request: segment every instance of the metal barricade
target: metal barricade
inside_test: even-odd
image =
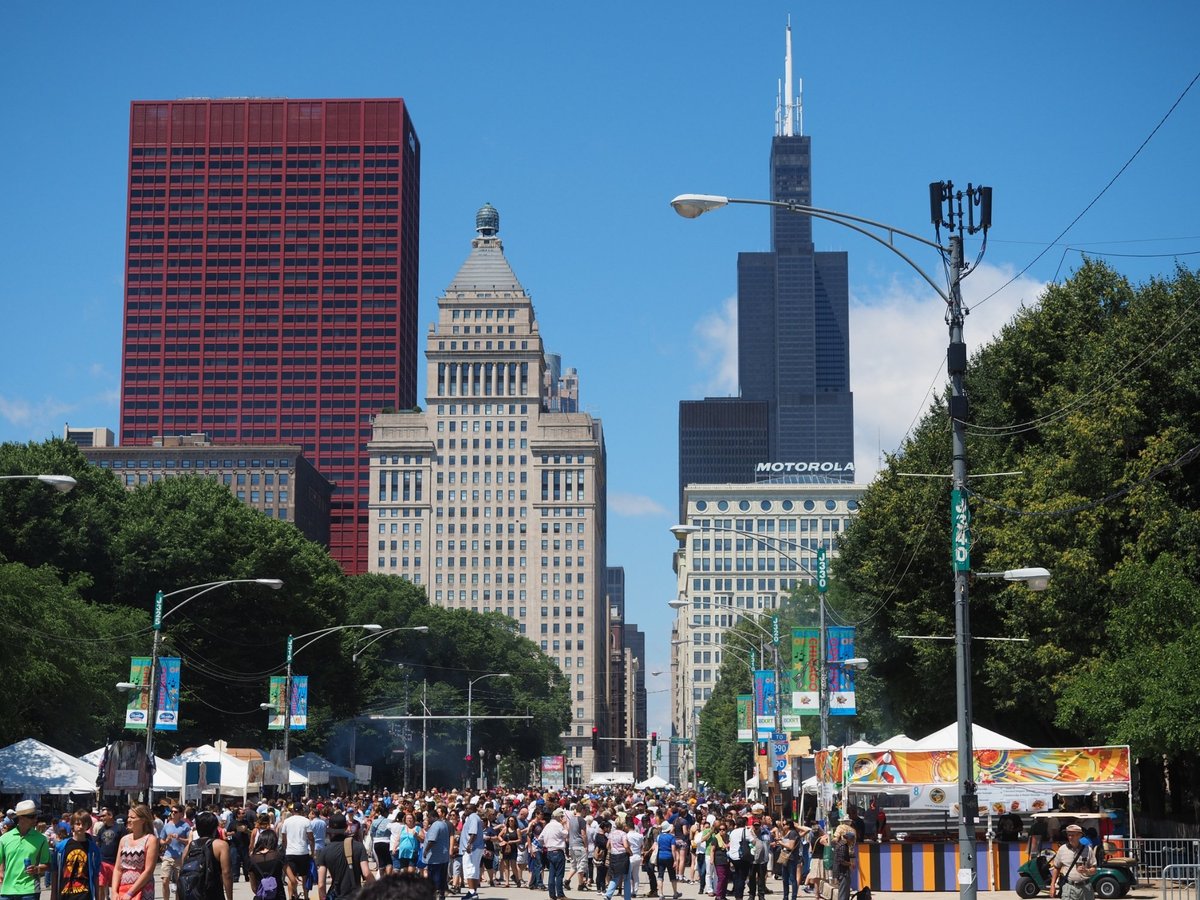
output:
[[[1200,864],[1169,864],[1164,866],[1161,873],[1160,894],[1163,900],[1200,900]]]
[[[1170,866],[1200,866],[1200,838],[1161,838],[1139,837],[1120,841],[1121,849],[1113,851],[1117,855],[1129,854],[1136,858],[1136,872],[1139,883],[1145,884],[1158,882],[1163,876],[1164,869]]]

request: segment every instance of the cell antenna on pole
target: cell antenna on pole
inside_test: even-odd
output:
[[[802,109],[802,79],[798,81],[796,92],[793,93],[792,38],[789,15],[786,29],[785,46],[785,72],[782,92],[777,93],[776,134],[782,136],[795,136],[803,133]]]

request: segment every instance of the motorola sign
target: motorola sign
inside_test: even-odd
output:
[[[842,462],[820,461],[810,462],[760,462],[756,464],[756,474],[846,474],[855,473],[855,465],[852,461]]]

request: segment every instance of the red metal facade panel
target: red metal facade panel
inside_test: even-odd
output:
[[[385,406],[410,407],[416,403],[417,240],[419,215],[419,144],[402,100],[235,100],[139,102],[132,104],[121,423],[122,444],[147,445],[155,436],[206,431],[217,443],[295,443],[336,487],[331,506],[331,551],[348,572],[366,571],[369,417]]]

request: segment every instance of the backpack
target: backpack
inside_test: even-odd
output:
[[[215,882],[212,871],[215,860],[212,850],[212,839],[197,839],[192,842],[176,876],[177,894],[178,900],[210,900],[212,893],[210,885]]]
[[[265,876],[260,879],[259,885],[254,894],[255,900],[275,900],[278,896],[278,880],[273,876]]]
[[[748,836],[748,830],[744,826],[741,830],[741,836],[739,844],[739,861],[743,861],[747,862],[752,860],[752,853]]]

